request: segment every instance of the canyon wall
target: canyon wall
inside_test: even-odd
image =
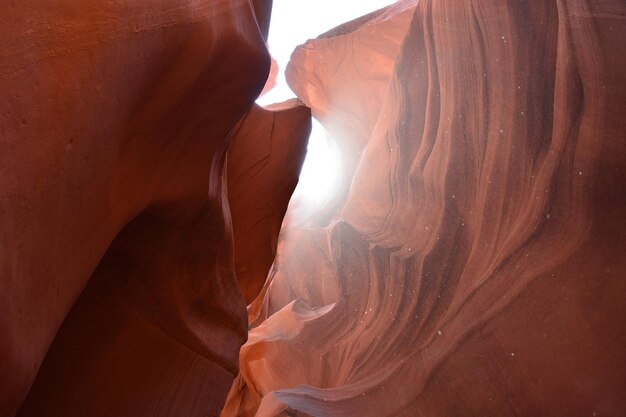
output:
[[[239,285],[250,299],[262,284],[274,254],[280,223],[303,160],[310,123],[309,109],[296,102],[275,111],[251,109],[267,78],[271,61],[265,45],[272,1],[165,0],[160,2],[63,0],[4,2],[0,5],[0,92],[0,268],[0,416],[217,416],[238,369],[238,350],[247,338],[246,306]],[[238,283],[235,266],[240,264],[251,275]]]
[[[622,416],[626,410],[626,321],[626,258],[626,120],[626,7],[623,2],[574,0],[527,2],[404,1],[342,26],[296,49],[286,75],[292,88],[333,136],[342,150],[347,177],[334,202],[303,225],[285,224],[276,260],[261,296],[249,307],[250,335],[240,354],[241,370],[221,416],[523,416]]]
[[[271,62],[266,48],[271,0],[57,1],[4,1],[0,8],[0,177],[0,417],[345,416],[623,416],[626,409],[626,303],[626,140],[626,6],[619,0],[494,1],[405,0],[338,27],[295,50],[286,77],[299,99],[264,109],[253,104],[267,80]],[[343,175],[332,201],[296,220],[302,201],[290,201],[304,157],[313,114],[338,143]]]

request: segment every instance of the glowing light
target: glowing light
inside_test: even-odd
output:
[[[307,211],[313,211],[324,206],[337,192],[342,174],[342,166],[340,150],[338,145],[327,133],[321,124],[314,119],[306,157],[300,176],[299,182],[293,196],[294,200],[304,205]]]
[[[263,106],[287,100],[296,96],[285,82],[284,70],[294,49],[299,45],[341,24],[393,3],[391,0],[274,0],[271,25],[268,42],[270,52],[278,64],[279,69],[276,86],[256,101]],[[338,189],[342,173],[341,158],[338,145],[326,133],[323,127],[314,120],[306,158],[294,197],[304,203],[309,211],[323,207]]]

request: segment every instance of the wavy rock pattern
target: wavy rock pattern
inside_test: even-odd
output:
[[[299,104],[274,112],[250,108],[268,76],[270,60],[265,44],[272,1],[167,0],[158,2],[65,0],[53,2],[4,2],[0,6],[0,91],[7,95],[0,102],[0,376],[0,416],[217,416],[238,368],[238,350],[246,339],[246,311],[235,274],[235,262],[253,265],[253,276],[240,283],[250,298],[275,250],[277,230],[299,170],[310,126],[309,110]],[[260,198],[246,205],[245,195]],[[255,250],[263,256],[250,259]]]
[[[414,5],[412,1],[401,1],[394,5],[338,27],[296,49],[286,70],[286,77],[292,89],[303,102],[312,109],[313,115],[324,124],[324,128],[336,138],[342,155],[344,175],[338,180],[342,182],[338,189],[336,198],[308,220],[310,224],[319,226],[327,224],[336,210],[341,207],[349,191],[351,179],[362,152],[377,121],[382,103],[381,97],[385,95],[396,58],[413,13]]]
[[[373,416],[492,415],[621,416],[626,408],[625,326],[626,254],[626,150],[624,146],[626,98],[626,8],[621,1],[564,0],[547,2],[451,1],[405,2],[346,25],[296,50],[287,74],[293,88],[344,148],[361,151],[347,154],[346,163],[354,166],[339,204],[331,210],[329,226],[286,229],[273,270],[261,296],[248,308],[253,327],[240,355],[241,369],[221,416]],[[411,9],[411,20],[405,33],[393,24]]]

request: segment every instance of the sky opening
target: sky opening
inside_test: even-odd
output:
[[[395,2],[391,0],[274,0],[268,43],[270,52],[277,63],[279,68],[276,86],[256,101],[262,106],[284,101],[296,97],[285,81],[284,70],[294,49],[299,45],[337,26]],[[305,162],[300,176],[300,180],[293,197],[308,213],[324,206],[337,190],[342,170],[339,146],[330,138],[321,124],[314,119]]]

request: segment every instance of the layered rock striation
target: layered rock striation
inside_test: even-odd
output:
[[[286,75],[299,99],[266,109],[253,105],[270,73],[270,58],[265,47],[272,1],[165,0],[157,3],[62,0],[51,4],[27,1],[0,4],[0,89],[5,95],[0,110],[0,416],[104,417],[117,416],[357,416],[508,415],[621,416],[626,408],[625,324],[626,180],[626,47],[626,7],[618,0],[529,2],[404,0],[339,27],[296,49]],[[293,221],[288,206],[305,153],[313,113],[340,146],[343,172],[335,199],[305,220]]]
[[[625,347],[626,241],[626,150],[624,146],[626,98],[626,50],[624,45],[626,9],[620,1],[480,2],[437,1],[401,2],[345,25],[296,49],[287,72],[291,86],[342,146],[349,176],[335,206],[321,214],[317,226],[287,227],[272,272],[261,296],[248,308],[253,327],[241,353],[241,371],[221,416],[309,416],[556,415],[622,415],[626,408],[624,351]]]

